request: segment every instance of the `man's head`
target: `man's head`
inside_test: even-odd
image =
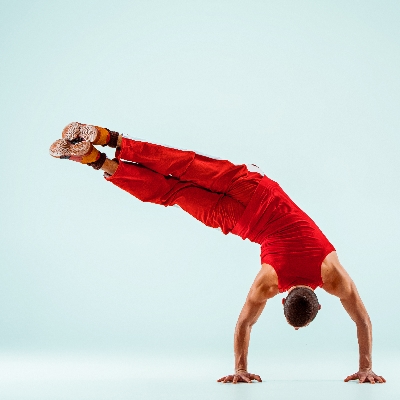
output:
[[[318,312],[321,307],[313,290],[308,287],[302,286],[296,286],[290,290],[286,299],[283,299],[284,309],[284,314],[289,324],[296,328],[307,326],[311,322],[313,321]]]

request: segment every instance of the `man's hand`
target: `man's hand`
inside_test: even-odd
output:
[[[380,383],[384,383],[387,381],[381,376],[379,376],[375,374],[372,370],[368,369],[369,370],[361,370],[356,373],[351,375],[347,377],[344,381],[347,382],[351,380],[355,380],[359,379],[359,383],[368,383],[375,384],[376,382]]]
[[[236,382],[241,382],[252,383],[252,380],[255,380],[259,382],[262,382],[261,377],[258,375],[253,374],[249,373],[246,371],[237,371],[235,375],[230,375],[220,378],[217,382],[227,383],[231,382],[234,384],[238,383]]]

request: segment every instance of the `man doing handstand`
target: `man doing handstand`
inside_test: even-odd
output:
[[[245,165],[235,165],[226,160],[218,160],[190,152],[126,138],[114,131],[99,127],[75,122],[68,125],[62,132],[62,138],[51,144],[50,153],[53,157],[74,160],[104,171],[105,179],[143,201],[168,206],[177,205],[207,226],[221,229],[224,234],[231,233],[261,245],[261,268],[252,285],[238,319],[234,335],[235,373],[221,378],[219,382],[244,382],[261,381],[260,376],[247,372],[247,357],[251,330],[261,314],[268,300],[281,292],[289,291],[284,303],[284,314],[288,323],[296,329],[307,326],[315,317],[320,307],[314,290],[318,287],[339,298],[344,308],[356,325],[359,348],[359,370],[344,381],[359,379],[359,382],[382,383],[386,380],[372,371],[372,328],[370,319],[354,283],[339,261],[335,249],[314,222],[287,195],[278,184],[259,172],[254,172]],[[116,159],[110,160],[93,145],[116,147]]]

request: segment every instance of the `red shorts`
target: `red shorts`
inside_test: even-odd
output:
[[[226,160],[219,160],[197,154],[191,151],[184,151],[140,141],[123,138],[121,148],[117,153],[119,164],[117,171],[110,177],[106,179],[142,201],[168,206],[177,205],[207,226],[221,229],[224,234],[230,233],[243,213],[262,177],[261,173],[249,171],[246,165],[235,165]]]

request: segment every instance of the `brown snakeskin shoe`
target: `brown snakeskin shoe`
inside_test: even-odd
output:
[[[77,143],[72,143],[65,139],[59,139],[53,143],[50,147],[49,152],[52,157],[63,159],[68,159],[79,162],[85,164],[96,162],[100,156],[100,152],[88,141],[81,141]]]

